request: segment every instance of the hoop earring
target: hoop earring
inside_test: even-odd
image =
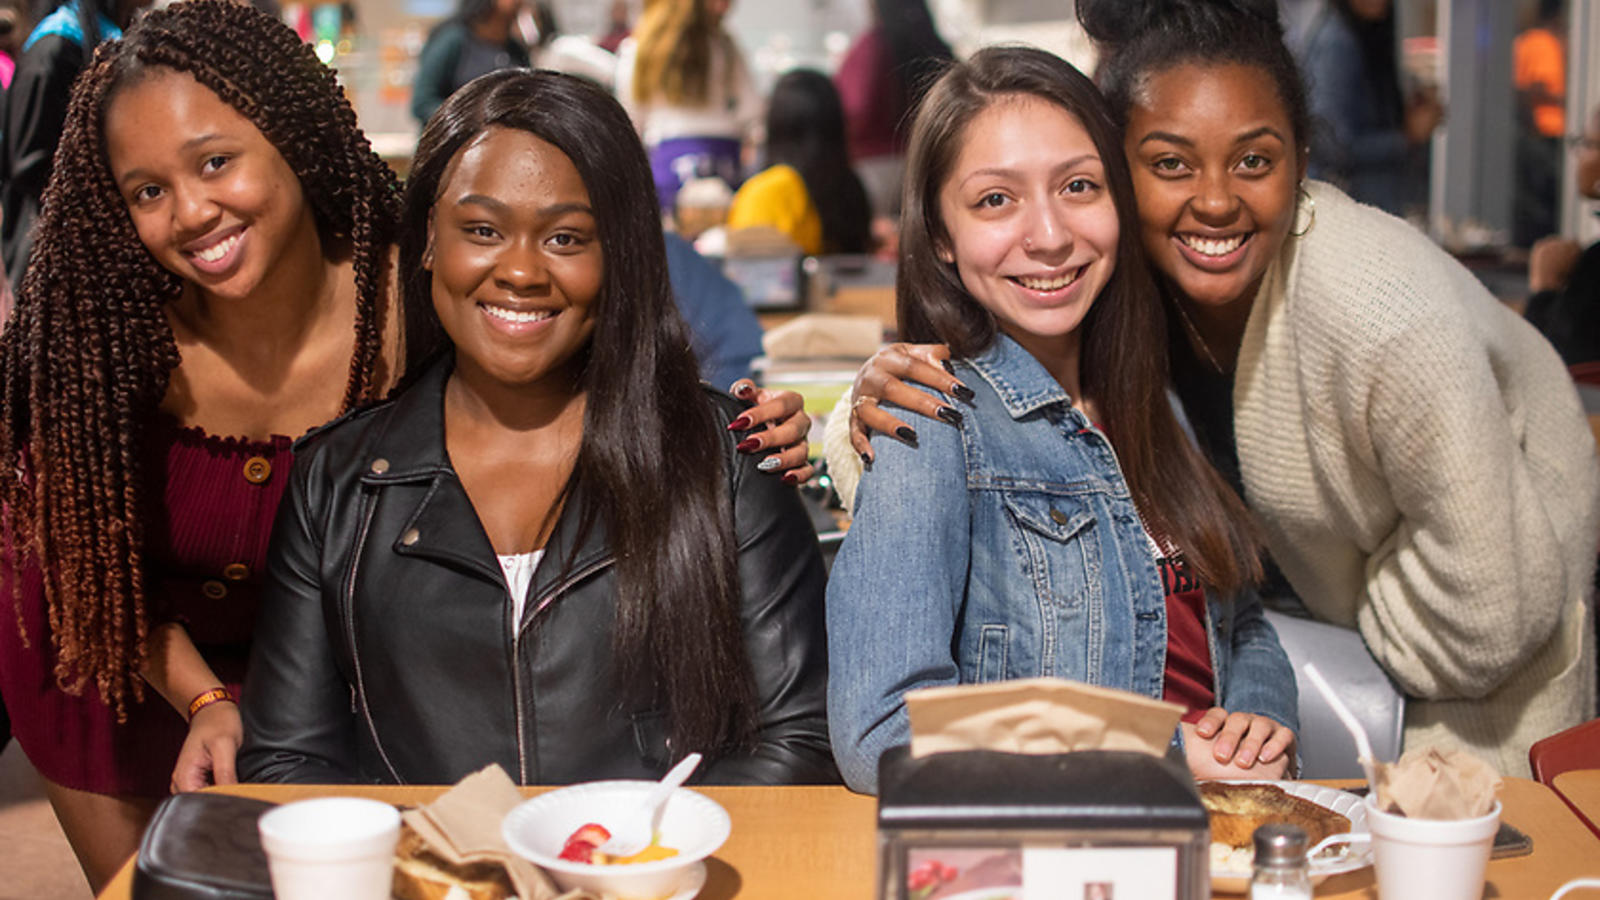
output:
[[[1314,226],[1316,213],[1315,200],[1306,189],[1302,180],[1297,187],[1297,200],[1295,217],[1298,222],[1301,211],[1309,212],[1309,218],[1304,227],[1297,231],[1292,229],[1288,232],[1291,237],[1302,237],[1309,233]]]

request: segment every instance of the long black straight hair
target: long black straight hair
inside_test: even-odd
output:
[[[1082,321],[1081,390],[1099,406],[1132,495],[1150,531],[1176,544],[1201,580],[1226,594],[1260,579],[1259,541],[1241,501],[1199,453],[1180,426],[1167,400],[1166,314],[1141,245],[1130,170],[1119,130],[1094,83],[1062,59],[1035,48],[989,47],[952,66],[931,86],[913,123],[907,165],[896,292],[898,321],[904,341],[947,343],[955,356],[973,356],[990,347],[1000,330],[994,316],[965,290],[956,267],[939,257],[951,240],[940,210],[940,192],[978,115],[994,104],[1018,97],[1034,97],[1061,109],[1081,123],[1101,158],[1120,227],[1114,272]]]
[[[552,72],[506,69],[480,77],[452,95],[423,128],[406,188],[400,249],[408,359],[416,364],[449,344],[432,303],[432,273],[424,268],[428,220],[451,162],[472,139],[493,127],[525,131],[556,147],[572,161],[589,193],[603,256],[602,289],[590,308],[595,324],[579,386],[588,396],[573,483],[581,484],[580,535],[603,521],[617,561],[617,596],[613,643],[619,681],[639,699],[665,694],[674,747],[717,755],[749,747],[756,731],[755,692],[740,619],[741,595],[726,474],[719,462],[725,454],[712,409],[699,383],[699,369],[671,291],[657,201],[647,157],[628,115],[611,95],[586,80]]]

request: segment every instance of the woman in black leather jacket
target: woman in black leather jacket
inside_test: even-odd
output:
[[[422,360],[411,385],[388,403],[354,414],[304,439],[278,519],[244,704],[240,776],[253,780],[316,782],[451,782],[492,761],[526,784],[658,775],[688,751],[707,754],[706,782],[836,781],[826,730],[823,570],[812,529],[794,492],[736,452],[729,431],[748,426],[730,398],[704,390],[672,300],[647,159],[626,115],[610,96],[581,80],[551,73],[507,70],[479,78],[447,101],[423,132],[407,188],[401,254],[408,360]]]

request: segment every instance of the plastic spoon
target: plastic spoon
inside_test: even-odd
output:
[[[1307,662],[1301,667],[1354,739],[1358,753],[1358,760],[1364,771],[1371,789],[1376,791],[1378,787],[1377,762],[1373,756],[1369,738],[1363,727],[1329,685],[1314,663]]]
[[[653,840],[657,815],[667,798],[688,779],[701,761],[702,754],[695,752],[689,754],[672,768],[649,792],[639,806],[617,818],[608,829],[611,835],[597,850],[602,853],[620,857],[632,856],[647,848]]]

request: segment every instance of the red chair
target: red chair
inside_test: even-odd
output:
[[[1542,739],[1531,746],[1529,752],[1529,762],[1536,780],[1554,789],[1553,781],[1556,776],[1571,770],[1600,768],[1600,718],[1581,724]],[[1580,819],[1600,838],[1600,828],[1558,790],[1556,792]]]
[[[1600,361],[1592,361],[1569,366],[1569,373],[1575,382],[1580,384],[1600,386]]]

